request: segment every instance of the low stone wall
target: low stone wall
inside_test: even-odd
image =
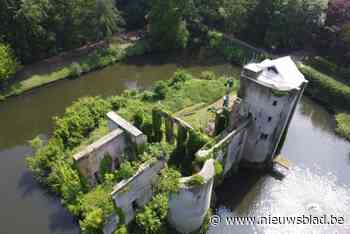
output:
[[[210,205],[215,174],[214,159],[207,160],[202,169],[197,175],[201,176],[204,179],[204,183],[202,185],[192,186],[187,186],[186,183],[192,178],[190,177],[181,178],[181,183],[179,191],[175,194],[171,194],[169,198],[169,205],[168,222],[178,231],[182,233],[190,233],[195,231],[200,228],[209,209]]]
[[[157,179],[160,172],[166,166],[166,162],[164,160],[155,161],[146,163],[142,165],[134,176],[128,179],[121,182],[115,186],[111,195],[114,202],[116,206],[122,210],[125,216],[125,222],[128,223],[134,219],[137,210],[142,208],[147,203],[152,199],[153,193],[152,187],[154,183]]]

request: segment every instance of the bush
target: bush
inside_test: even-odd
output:
[[[166,95],[169,90],[169,88],[166,82],[164,81],[157,81],[154,86],[154,91],[153,89],[155,96],[155,97],[157,100],[161,100],[165,99]]]
[[[310,95],[313,98],[327,105],[331,108],[349,109],[350,97],[350,87],[342,83],[337,81],[331,77],[320,72],[309,66],[303,65],[299,67],[301,71],[309,81],[309,83],[306,89],[306,93]]]
[[[156,185],[156,192],[159,193],[166,193],[166,194],[170,193],[174,193],[178,192],[180,183],[179,179],[181,178],[181,174],[177,170],[170,168],[165,168],[167,169],[163,169],[159,178]]]
[[[127,162],[122,163],[120,167],[115,173],[115,174],[117,181],[121,181],[125,179],[127,179],[131,177],[135,174],[136,170],[131,164],[129,161],[125,161]]]
[[[165,227],[163,226],[168,212],[168,199],[167,195],[163,194],[159,194],[153,198],[153,200],[146,205],[143,211],[136,215],[136,222],[139,227],[143,230],[145,234],[159,234],[164,233],[163,231]]]
[[[0,44],[0,87],[6,81],[13,75],[15,74],[19,66],[19,65],[9,45],[8,45],[1,43]]]
[[[71,106],[67,108],[63,117],[61,118],[55,118],[55,125],[54,136],[62,140],[65,147],[71,149],[79,145],[83,139],[87,137],[99,124],[100,120],[112,109],[110,103],[103,99],[99,97],[89,97],[80,99]]]
[[[195,175],[191,177],[190,180],[189,179],[186,183],[186,185],[191,187],[193,186],[197,186],[205,184],[203,183],[205,182],[203,177],[199,175]]]
[[[94,234],[98,234],[102,232],[103,225],[106,218],[111,215],[114,211],[114,205],[110,195],[110,188],[98,186],[96,188],[83,196],[80,200],[81,211],[81,215],[82,219],[80,221],[80,226],[83,233]]]
[[[350,116],[349,114],[341,113],[342,114],[337,114],[336,117],[337,126],[336,131],[337,133],[346,138],[350,141]]]
[[[128,234],[128,230],[126,226],[125,225],[121,225],[123,226],[118,227],[114,232],[113,234]]]
[[[78,77],[82,75],[83,71],[83,70],[79,63],[75,62],[73,62],[70,67],[71,72],[71,76],[76,77]]]

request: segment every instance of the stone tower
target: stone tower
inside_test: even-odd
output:
[[[260,63],[251,63],[245,66],[241,74],[241,85],[238,96],[241,100],[240,110],[240,114],[246,116],[250,116],[252,120],[251,124],[247,129],[247,135],[242,157],[242,164],[251,166],[264,167],[271,166],[274,157],[278,155],[280,146],[283,144],[284,138],[297,105],[300,100],[306,86],[307,81],[298,69],[296,65],[290,57],[285,57],[273,60],[266,60]]]

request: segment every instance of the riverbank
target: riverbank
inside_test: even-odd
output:
[[[350,86],[346,84],[346,79],[337,75],[328,73],[323,73],[331,70],[324,69],[320,70],[317,69],[311,64],[306,61],[306,64],[301,64],[300,69],[301,71],[309,81],[308,86],[305,91],[308,96],[317,101],[323,105],[332,112],[335,113],[335,117],[337,126],[335,130],[340,136],[344,137],[350,141],[350,114],[349,116],[350,108]]]
[[[27,78],[17,80],[8,86],[4,91],[0,92],[0,101],[12,96],[19,95],[25,92],[63,79],[80,77],[82,75],[95,70],[100,69],[120,61],[127,57],[141,55],[146,53],[151,50],[146,40],[139,40],[135,42],[121,43],[112,43],[107,45],[107,47],[99,47],[84,57],[76,59],[77,61],[61,66],[57,65],[58,69],[46,74],[38,74],[32,75]]]

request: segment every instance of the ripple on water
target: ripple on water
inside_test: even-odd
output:
[[[350,234],[350,191],[349,187],[338,184],[335,176],[331,173],[323,174],[318,170],[315,172],[308,169],[302,169],[295,166],[281,182],[270,177],[265,179],[248,193],[242,203],[250,203],[249,208],[243,208],[243,213],[241,205],[235,209],[233,213],[226,208],[220,207],[217,212],[222,217],[230,216],[273,217],[309,216],[310,215],[314,216],[333,215],[339,217],[343,217],[345,221],[345,225],[284,225],[280,224],[245,226],[239,226],[232,227],[222,224],[217,227],[211,227],[208,233],[231,233],[235,232],[244,233],[259,233],[278,234],[282,233],[301,234],[324,234],[333,233],[346,234]],[[251,199],[246,200],[246,197],[254,197]],[[256,193],[253,196],[249,193]]]

